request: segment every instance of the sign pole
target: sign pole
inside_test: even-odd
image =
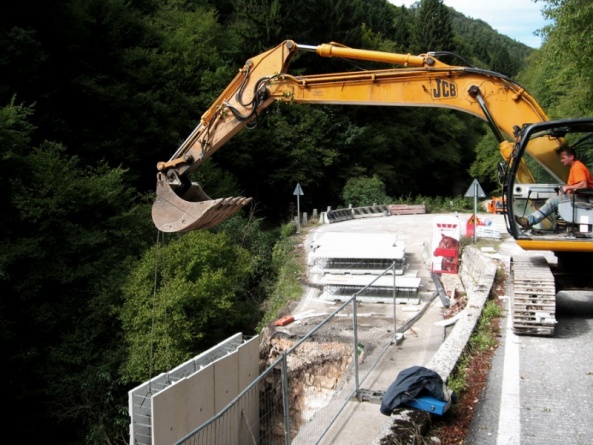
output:
[[[477,212],[478,192],[478,188],[479,184],[476,180],[476,182],[474,182],[474,208],[473,229],[473,242],[475,245],[477,238]]]
[[[297,195],[297,233],[300,233],[300,195]]]
[[[300,233],[300,196],[304,194],[299,182],[297,184],[293,193],[293,195],[297,195],[297,233]]]

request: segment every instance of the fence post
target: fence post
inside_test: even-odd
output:
[[[395,265],[396,267],[396,262],[394,261],[391,266],[393,275],[393,321],[394,325],[393,329],[394,335],[394,340],[396,340],[395,336],[397,335],[396,311],[396,298],[397,294],[396,281],[396,272]]]
[[[284,419],[285,441],[286,445],[291,445],[290,428],[290,419],[288,389],[288,375],[287,360],[287,356],[285,352],[283,352],[281,365],[282,371],[282,395],[283,399]]]
[[[357,397],[358,397],[360,393],[359,372],[359,368],[358,364],[359,360],[358,346],[357,323],[357,293],[352,300],[353,304],[353,325],[354,359],[354,363],[355,385],[355,389]]]

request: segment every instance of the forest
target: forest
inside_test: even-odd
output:
[[[1,184],[0,327],[1,374],[5,383],[5,425],[13,426],[26,443],[99,444],[129,443],[128,390],[194,356],[236,332],[257,335],[269,314],[279,310],[273,299],[285,291],[286,260],[293,254],[286,240],[294,213],[294,188],[298,182],[305,192],[300,203],[302,212],[355,205],[460,197],[475,177],[490,194],[497,191],[496,163],[501,160],[496,141],[483,121],[455,111],[426,108],[286,105],[272,105],[254,127],[240,132],[193,174],[211,197],[253,196],[252,205],[210,230],[167,235],[156,230],[151,218],[158,161],[168,160],[246,60],[288,39],[311,46],[335,41],[351,47],[412,54],[448,50],[445,63],[471,65],[502,73],[518,81],[535,97],[551,119],[593,115],[593,3],[587,0],[536,0],[551,25],[538,31],[545,40],[536,50],[499,34],[484,22],[466,17],[436,0],[421,0],[409,8],[394,6],[386,0],[20,0],[0,15],[0,128]],[[302,74],[370,68],[363,63],[351,64],[304,55],[295,59],[290,70]],[[593,162],[593,153],[578,153],[585,162]],[[363,195],[366,186],[381,192]]]

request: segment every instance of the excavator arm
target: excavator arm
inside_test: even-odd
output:
[[[528,124],[547,121],[548,117],[534,99],[520,86],[504,75],[471,67],[446,65],[430,53],[417,56],[349,48],[335,44],[325,44],[317,46],[299,45],[289,40],[268,51],[248,60],[225,90],[202,116],[199,124],[168,162],[158,162],[156,199],[152,210],[153,220],[158,229],[165,232],[186,231],[213,227],[249,203],[252,199],[243,197],[212,200],[204,193],[199,185],[189,181],[188,175],[245,126],[275,101],[315,104],[436,107],[453,109],[468,113],[487,121],[498,140],[502,157],[510,164],[518,162],[517,183],[534,183],[534,178],[522,159],[515,161],[513,155],[520,129]],[[287,72],[290,61],[297,51],[313,52],[323,57],[337,57],[386,63],[387,69],[300,76],[293,76]],[[565,179],[568,171],[558,163],[556,151],[558,140],[543,140],[529,146],[529,154],[553,176],[560,180]]]

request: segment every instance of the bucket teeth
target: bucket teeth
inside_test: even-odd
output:
[[[159,179],[157,183],[157,196],[152,208],[152,217],[155,225],[161,232],[181,232],[211,228],[220,223],[238,211],[250,202],[253,198],[239,197],[222,198],[214,200],[208,198],[199,185],[193,182],[189,191],[184,195],[191,200],[183,199],[176,194],[165,180]]]

